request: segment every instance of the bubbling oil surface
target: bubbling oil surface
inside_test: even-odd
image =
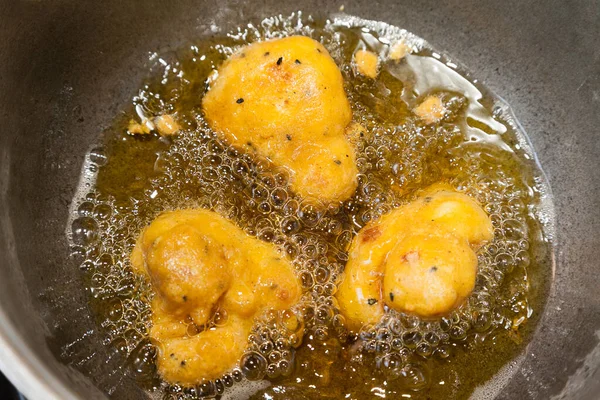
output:
[[[69,231],[74,253],[85,259],[81,264],[106,343],[125,355],[130,372],[157,397],[190,398],[239,396],[266,399],[406,397],[411,398],[464,398],[519,353],[541,310],[550,274],[550,244],[540,222],[551,210],[542,206],[549,193],[523,136],[500,101],[466,78],[467,74],[416,36],[389,25],[343,16],[319,23],[296,13],[289,17],[269,17],[256,26],[251,24],[222,37],[198,41],[186,48],[150,57],[149,77],[135,97],[128,117],[115,120],[114,130],[106,133],[102,145],[89,152]],[[250,234],[275,244],[292,259],[306,295],[295,310],[301,317],[305,336],[280,329],[286,314],[266,313],[256,324],[239,367],[217,380],[189,389],[161,382],[154,367],[155,349],[148,339],[151,291],[148,283],[131,272],[128,257],[140,232],[162,211],[190,207],[209,208],[228,218]],[[357,148],[358,188],[354,196],[343,203],[321,208],[304,201],[288,189],[288,175],[263,160],[248,156],[222,142],[206,124],[200,106],[207,76],[242,44],[296,34],[308,35],[324,43],[342,71],[355,119],[367,129]],[[343,272],[351,240],[364,225],[414,198],[415,191],[443,180],[478,200],[493,220],[495,240],[480,251],[476,287],[466,303],[440,320],[426,320],[390,310],[378,324],[349,333],[334,296]],[[363,46],[385,57],[389,45],[403,39],[414,52],[400,63],[384,62],[377,81],[356,75],[351,66],[352,52]],[[149,117],[165,113],[173,114],[184,128],[175,138],[127,135],[127,121],[137,115]],[[427,126],[419,122],[409,111],[423,95],[438,92],[450,113],[438,124]]]

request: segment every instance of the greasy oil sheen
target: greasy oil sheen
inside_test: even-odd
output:
[[[297,15],[270,18],[219,37],[193,39],[189,46],[162,54],[151,54],[147,74],[124,117],[119,117],[88,156],[70,232],[74,252],[84,258],[82,265],[98,321],[111,345],[125,356],[128,371],[157,398],[226,396],[257,399],[368,398],[466,398],[508,364],[516,369],[515,359],[529,339],[542,310],[551,277],[551,245],[541,221],[546,212],[541,201],[548,195],[542,174],[534,162],[525,137],[500,100],[469,78],[468,74],[415,35],[385,24],[344,16],[319,22]],[[162,383],[154,366],[157,351],[148,340],[151,292],[148,283],[132,273],[128,257],[141,230],[162,211],[190,207],[211,208],[250,234],[275,244],[291,257],[305,293],[295,311],[304,327],[305,337],[283,336],[278,328],[289,315],[266,313],[253,329],[239,369],[192,389]],[[329,51],[342,72],[354,119],[365,128],[357,142],[358,190],[349,200],[324,207],[303,200],[289,189],[288,176],[265,160],[249,156],[219,140],[204,120],[200,106],[208,75],[242,44],[296,34],[306,35],[320,41]],[[348,332],[334,296],[352,239],[366,223],[413,199],[417,191],[437,182],[445,182],[478,200],[493,221],[495,240],[478,252],[479,270],[475,288],[467,302],[443,319],[425,320],[390,310],[379,324]],[[166,113],[173,115],[183,129],[174,137],[127,134],[129,120],[139,120],[140,115],[151,117]],[[425,126],[411,111],[427,94],[438,94],[449,112],[442,122]],[[353,52],[363,47],[377,53],[383,61],[376,80],[357,74],[352,65]],[[398,62],[385,59],[391,45],[403,39],[413,52]],[[493,395],[494,379],[488,387]]]

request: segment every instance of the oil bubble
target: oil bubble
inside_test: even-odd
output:
[[[151,326],[151,284],[132,272],[129,257],[141,230],[164,210],[187,208],[211,208],[230,219],[249,234],[274,244],[293,262],[305,296],[291,314],[269,315],[257,321],[249,340],[249,346],[237,369],[202,387],[173,389],[173,396],[214,396],[244,380],[286,376],[294,371],[301,345],[358,339],[353,345],[357,354],[362,350],[373,354],[386,377],[418,391],[429,381],[426,367],[411,361],[431,358],[450,359],[455,343],[469,345],[475,333],[484,335],[512,324],[513,318],[528,318],[529,267],[536,264],[535,222],[532,183],[525,170],[508,158],[502,146],[511,146],[511,132],[470,142],[458,126],[469,111],[469,100],[459,93],[441,90],[438,94],[448,107],[447,119],[430,127],[413,119],[406,103],[404,81],[399,94],[388,79],[390,65],[382,65],[382,74],[376,85],[358,81],[344,52],[354,52],[351,30],[336,27],[316,28],[312,22],[300,27],[299,19],[277,17],[267,24],[232,33],[229,44],[208,45],[196,54],[216,55],[203,61],[212,69],[238,46],[252,40],[299,33],[316,36],[327,46],[347,81],[346,89],[355,121],[363,125],[366,134],[357,143],[358,188],[351,198],[335,205],[314,204],[298,197],[289,187],[290,174],[219,139],[204,119],[193,82],[200,74],[196,61],[186,72],[191,82],[168,75],[167,83],[147,81],[136,100],[145,110],[174,112],[186,128],[170,139],[136,138],[138,148],[160,142],[160,150],[152,149],[147,174],[143,172],[141,157],[132,181],[115,190],[106,184],[111,168],[131,169],[132,150],[125,150],[128,159],[108,146],[99,146],[88,153],[94,169],[83,174],[99,178],[84,180],[93,189],[82,187],[75,205],[70,229],[79,264],[112,341],[131,356],[140,354],[138,342],[144,343]],[[359,332],[349,332],[335,296],[354,237],[362,227],[410,200],[422,189],[441,180],[479,201],[494,223],[495,240],[478,251],[478,278],[472,294],[452,315],[429,321],[388,309],[380,322],[362,327]],[[154,360],[149,353],[137,359],[142,375],[150,376]],[[184,69],[190,53],[170,56],[169,60]],[[217,311],[210,323],[219,327],[226,322],[228,314]],[[190,323],[189,334],[196,334],[199,329]]]
[[[253,381],[262,379],[266,373],[267,361],[262,355],[255,352],[251,352],[244,355],[241,360],[241,363],[243,374],[248,380]]]
[[[89,155],[90,161],[98,165],[99,166],[105,165],[107,161],[107,155],[105,154],[105,150],[101,147],[96,147],[89,152]]]
[[[74,220],[71,227],[72,235],[73,242],[76,244],[83,245],[83,246],[88,245],[98,240],[98,226],[96,222],[93,218],[87,217],[82,217]]]

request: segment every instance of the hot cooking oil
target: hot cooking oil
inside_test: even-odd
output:
[[[196,40],[180,50],[150,56],[148,76],[132,99],[132,104],[89,154],[83,174],[81,195],[75,199],[70,234],[74,252],[85,260],[81,263],[98,321],[109,343],[125,356],[127,367],[141,384],[160,398],[194,398],[223,395],[262,399],[317,398],[466,398],[476,389],[493,396],[495,374],[510,374],[542,311],[551,275],[552,212],[547,185],[524,135],[502,101],[480,85],[467,72],[419,38],[397,27],[347,16],[319,22],[295,13],[289,17],[274,17],[241,28],[225,36]],[[293,260],[305,293],[299,308],[306,330],[304,337],[284,336],[276,328],[280,315],[265,315],[254,329],[240,367],[219,379],[190,389],[160,382],[153,363],[156,350],[148,340],[150,286],[130,270],[129,255],[141,230],[162,211],[190,207],[211,208],[234,222],[248,233],[275,244]],[[242,44],[295,34],[307,35],[323,43],[341,69],[355,120],[366,129],[357,142],[358,190],[348,201],[323,207],[305,201],[289,190],[287,174],[264,160],[245,154],[221,141],[206,124],[200,106],[208,75]],[[412,199],[416,191],[437,182],[447,182],[480,201],[495,228],[493,241],[478,253],[479,269],[475,289],[465,304],[444,318],[429,321],[390,310],[379,324],[348,332],[334,296],[343,270],[350,241],[364,225]],[[401,61],[383,61],[377,80],[358,75],[352,67],[352,56],[358,48],[367,48],[384,59],[391,46],[401,40],[411,51]],[[127,132],[129,122],[141,118],[166,114],[173,116],[183,128],[177,136],[161,137],[155,134],[133,135]],[[437,93],[449,112],[440,123],[425,126],[411,111],[424,96]],[[491,379],[486,390],[480,387]]]

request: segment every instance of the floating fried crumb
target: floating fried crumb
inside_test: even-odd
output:
[[[430,95],[422,103],[415,107],[413,111],[421,120],[427,124],[431,124],[435,123],[439,121],[445,116],[446,110],[440,98],[437,96]]]
[[[396,61],[400,61],[402,59],[408,54],[412,51],[411,50],[409,46],[402,40],[400,40],[392,45],[390,48],[388,55],[389,59]]]
[[[373,79],[377,78],[379,67],[379,61],[378,56],[374,53],[367,50],[358,50],[354,55],[354,61],[357,71],[361,74],[368,77]]]
[[[151,130],[146,124],[139,123],[132,119],[133,120],[130,120],[128,125],[127,132],[131,134],[136,134],[143,135],[148,134],[152,131]]]
[[[164,114],[154,118],[154,124],[158,133],[162,136],[175,135],[181,128],[179,124],[178,124],[172,116],[168,114]]]
[[[361,142],[368,140],[370,134],[366,130],[361,124],[355,122],[351,122],[347,127],[345,133],[347,139],[352,145],[357,146]]]
[[[292,332],[296,332],[300,328],[301,324],[296,315],[293,314],[288,312],[285,312],[284,323],[284,325],[288,331]]]
[[[507,335],[508,333],[509,338],[516,344],[521,344],[523,340],[522,336],[518,329],[518,327],[513,327],[512,329],[508,330]]]

